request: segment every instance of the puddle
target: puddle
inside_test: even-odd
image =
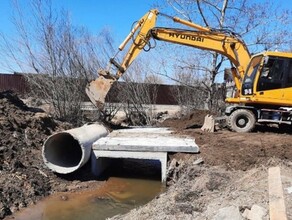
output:
[[[92,219],[103,220],[118,214],[123,214],[139,206],[146,204],[165,189],[163,184],[158,180],[153,180],[119,177],[110,177],[106,182],[95,190],[91,190],[74,193],[59,193],[44,199],[35,205],[25,209],[14,216],[14,219],[19,220],[73,220],[77,219],[87,220]]]

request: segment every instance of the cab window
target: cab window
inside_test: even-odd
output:
[[[260,65],[261,61],[263,57],[264,56],[255,56],[250,62],[249,66],[248,66],[246,74],[243,81],[242,90],[242,95],[249,95],[253,94],[253,85],[256,74]]]
[[[292,58],[289,59],[288,58],[285,66],[285,68],[287,73],[285,87],[292,87]]]
[[[286,87],[292,86],[292,82],[291,69],[292,62],[291,59],[278,57],[269,57],[269,59],[267,63],[263,65],[260,75],[257,88],[258,91],[262,91],[269,90],[278,89]]]

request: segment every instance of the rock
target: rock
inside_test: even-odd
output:
[[[203,158],[198,158],[197,160],[193,162],[193,165],[198,165],[204,163],[204,162]]]
[[[61,195],[60,198],[62,201],[66,201],[70,198],[66,195]]]
[[[287,186],[286,190],[288,194],[291,194],[292,192],[292,186],[288,187]]]
[[[251,209],[252,210],[246,209],[245,210],[243,214],[243,217],[249,220],[263,220],[266,215],[267,215],[267,211],[266,209],[262,207],[257,205],[253,205]]]
[[[238,207],[236,206],[228,206],[230,207],[225,207],[220,209],[213,219],[214,220],[241,220],[243,219],[240,212]]]

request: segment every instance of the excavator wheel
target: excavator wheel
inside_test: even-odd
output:
[[[249,132],[253,130],[255,126],[256,122],[256,118],[252,111],[245,109],[236,109],[228,118],[228,126],[231,130],[236,132],[240,132],[244,133],[245,132]]]

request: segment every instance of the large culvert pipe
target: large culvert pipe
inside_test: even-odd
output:
[[[94,124],[85,125],[81,127],[68,130],[57,133],[48,137],[43,146],[42,153],[43,159],[48,168],[55,172],[62,174],[67,174],[75,171],[81,167],[89,160],[92,148],[92,144],[97,140],[102,137],[106,136],[109,132],[106,127],[101,124],[94,123]]]

